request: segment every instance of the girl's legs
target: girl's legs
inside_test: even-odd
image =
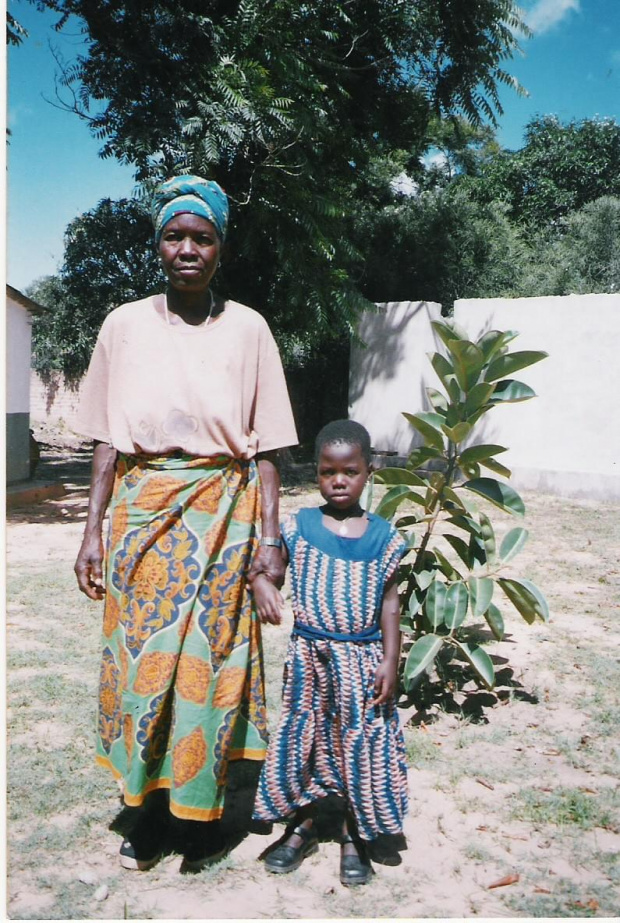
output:
[[[374,873],[368,855],[364,842],[360,839],[354,817],[348,808],[343,821],[341,843],[340,874],[340,880],[343,885],[352,886],[366,884]]]
[[[284,839],[265,858],[265,865],[268,870],[275,873],[290,873],[300,866],[304,858],[316,852],[318,848],[318,841],[313,822],[314,805],[311,804],[300,809],[296,812],[293,819],[286,829]]]

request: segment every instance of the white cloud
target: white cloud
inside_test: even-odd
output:
[[[568,15],[572,12],[580,12],[580,0],[537,0],[533,7],[526,13],[525,18],[527,23],[534,33],[541,34],[548,31],[565,20]]]
[[[409,197],[414,197],[418,195],[419,191],[419,185],[414,181],[403,171],[391,181],[390,185],[393,191],[398,194]]]

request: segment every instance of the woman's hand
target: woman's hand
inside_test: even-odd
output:
[[[85,536],[79,551],[74,568],[80,590],[92,600],[101,600],[105,593],[103,581],[103,562],[104,552],[101,534]]]
[[[264,573],[260,573],[251,580],[251,590],[255,601],[256,607],[260,620],[263,624],[268,623],[276,625],[281,624],[282,618],[282,609],[284,602],[281,594],[278,590]]]
[[[281,549],[271,546],[259,546],[254,556],[250,570],[249,575],[252,580],[261,573],[266,575],[271,582],[280,590],[284,582],[286,569],[286,563]]]
[[[373,706],[385,704],[395,695],[397,676],[397,661],[384,658],[376,669],[374,687],[376,696],[371,703]]]

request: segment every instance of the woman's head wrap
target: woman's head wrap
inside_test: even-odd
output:
[[[170,179],[161,184],[154,193],[151,205],[151,216],[155,230],[155,241],[158,245],[165,226],[176,214],[191,213],[204,218],[213,224],[220,239],[223,243],[226,233],[229,211],[227,196],[216,182],[192,175],[181,175]]]

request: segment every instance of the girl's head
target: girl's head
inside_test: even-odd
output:
[[[350,420],[337,420],[326,425],[318,434],[315,445],[315,454],[317,465],[317,476],[319,489],[324,500],[334,509],[346,510],[357,505],[365,486],[369,474],[372,469],[370,436],[367,430],[360,424]]]

